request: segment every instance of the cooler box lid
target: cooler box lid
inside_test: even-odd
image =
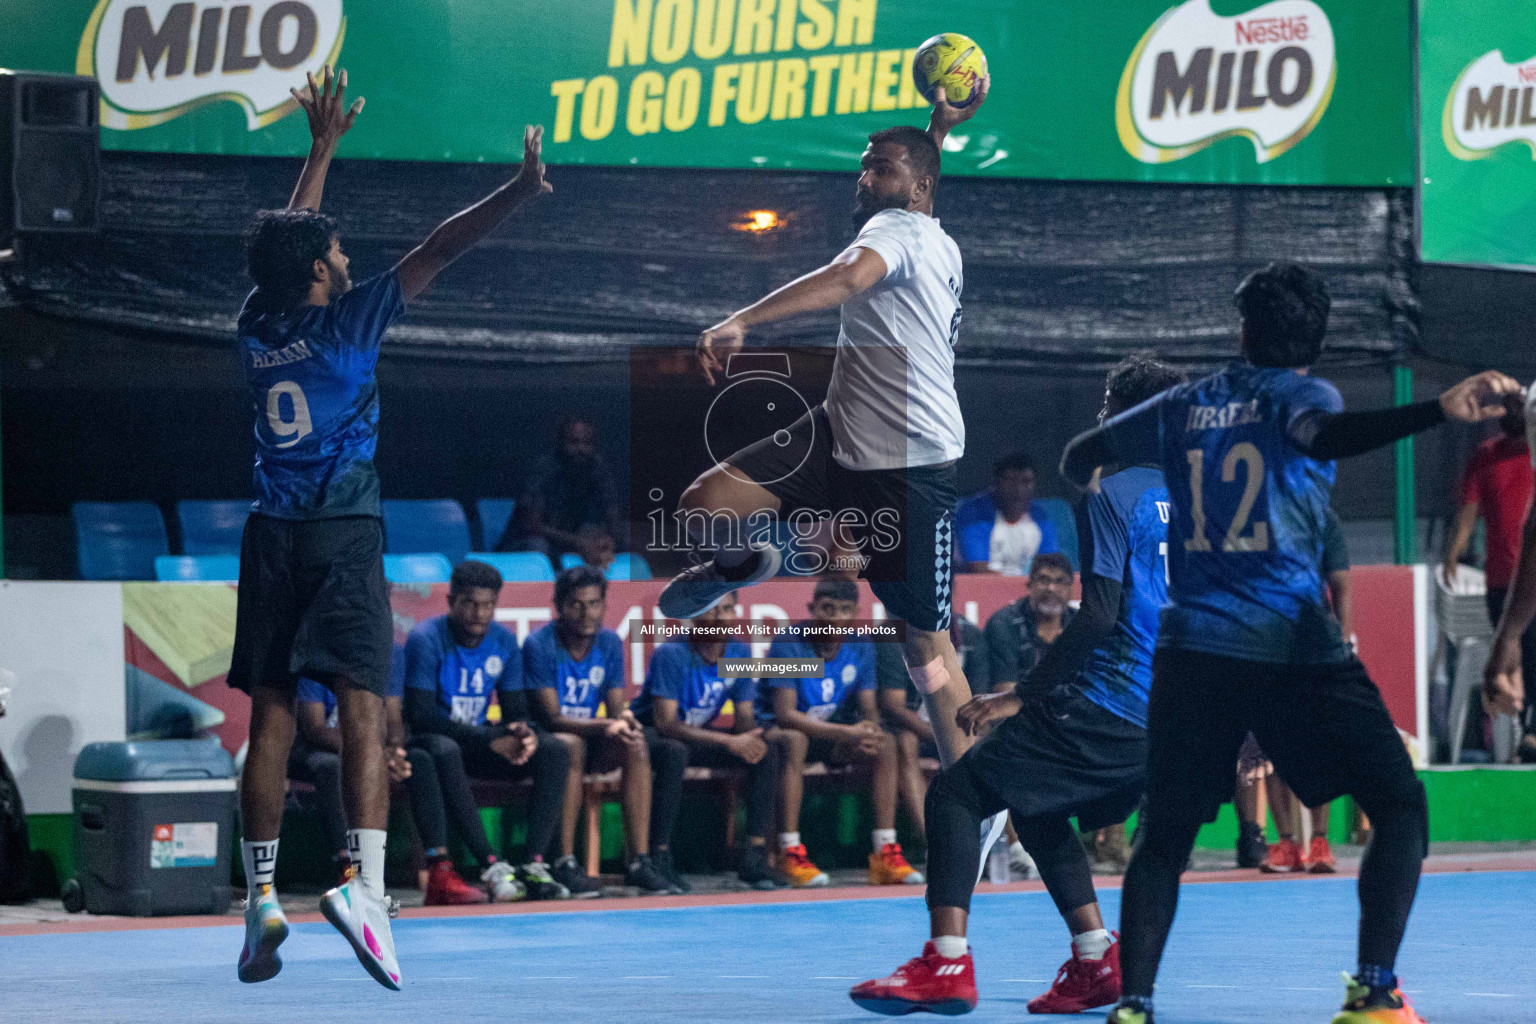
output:
[[[86,745],[77,757],[74,773],[75,780],[123,782],[134,781],[231,780],[230,789],[236,774],[233,761],[216,738],[188,740],[162,740],[127,742],[99,742]]]

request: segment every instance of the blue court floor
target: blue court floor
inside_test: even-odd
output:
[[[241,932],[227,927],[0,937],[0,1022],[189,1022],[428,1024],[439,1022],[654,1024],[693,1021],[730,1024],[875,1021],[845,996],[852,982],[888,972],[917,951],[926,932],[923,905],[915,898],[399,920],[395,923],[406,991],[390,994],[367,978],[341,939],[324,924],[296,925],[278,979],[244,987],[233,976]],[[1343,994],[1338,972],[1353,966],[1356,911],[1353,878],[1186,885],[1156,996],[1161,1024],[1270,1024],[1327,1022]],[[1429,1024],[1526,1024],[1536,1020],[1536,948],[1530,927],[1536,872],[1426,875],[1398,969]],[[980,894],[973,905],[973,938],[982,1000],[971,1022],[1025,1021],[1025,1001],[1044,988],[1067,951],[1065,932],[1044,892]],[[1102,892],[1106,919],[1118,917],[1118,891]],[[1098,1014],[1032,1020],[1103,1020]]]

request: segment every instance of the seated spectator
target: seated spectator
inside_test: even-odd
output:
[[[625,537],[618,492],[597,447],[597,430],[591,422],[575,416],[562,417],[556,428],[556,454],[537,463],[496,551],[541,551],[558,567],[563,554],[574,551],[586,563],[604,566],[603,552],[606,547],[609,562],[613,551],[623,549]]]
[[[893,643],[875,643],[878,698],[884,728],[896,737],[898,757],[898,790],[901,803],[918,832],[926,833],[924,809],[928,781],[922,769],[921,758],[938,758],[936,743],[925,705],[906,668],[900,645]],[[959,613],[951,616],[951,637],[973,695],[988,692],[989,667],[983,632]]]
[[[1459,484],[1460,506],[1452,535],[1443,557],[1443,574],[1451,579],[1469,543],[1480,514],[1486,523],[1486,600],[1490,620],[1496,628],[1502,616],[1519,557],[1522,528],[1536,488],[1522,410],[1516,408],[1499,421],[1500,433],[1479,445],[1463,471]],[[1525,731],[1517,754],[1521,761],[1536,761],[1536,717],[1532,713],[1536,685],[1526,684],[1524,713]],[[1536,678],[1536,624],[1520,637],[1524,679]]]
[[[544,860],[557,828],[571,764],[569,749],[559,742],[540,742],[540,736],[525,722],[507,715],[497,724],[487,723],[487,708],[494,693],[504,709],[516,705],[521,675],[521,660],[515,635],[492,619],[502,580],[494,566],[468,559],[454,567],[450,582],[448,614],[420,622],[410,633],[405,650],[405,719],[420,742],[439,750],[447,748],[423,737],[436,736],[456,744],[469,777],[513,781],[532,779],[533,789],[528,825],[527,861],[515,870],[503,860],[491,864],[484,879],[494,892],[508,899],[510,890],[501,884],[514,875],[530,899],[565,899],[571,892],[552,878]]]
[[[1001,458],[994,466],[994,483],[992,487],[961,502],[955,518],[963,572],[1024,576],[1037,554],[1060,551],[1055,526],[1035,499],[1036,473],[1032,459],[1021,453]]]
[[[1069,605],[1074,579],[1071,563],[1060,552],[1048,552],[1036,556],[1030,569],[1028,594],[1005,606],[990,617],[985,628],[985,641],[990,667],[989,680],[993,692],[1009,692],[1032,671],[1049,645],[1059,636],[1074,614]]]
[[[829,879],[810,860],[798,834],[805,764],[809,761],[838,765],[860,763],[872,765],[874,818],[869,869],[870,884],[923,884],[923,877],[908,864],[896,839],[897,759],[895,738],[880,727],[873,644],[790,636],[774,641],[768,657],[824,661],[824,674],[813,678],[764,678],[759,684],[770,692],[773,726],[766,735],[783,749],[782,811],[785,831],[780,835],[782,869],[796,887],[826,886]],[[849,623],[858,613],[859,590],[851,581],[825,579],[817,584],[808,607],[812,618],[804,625]]]
[[[747,838],[738,873],[739,880],[756,889],[775,889],[790,883],[769,864],[767,842],[774,824],[780,768],[777,748],[767,742],[755,718],[756,684],[750,677],[721,677],[718,667],[721,658],[750,658],[750,646],[741,642],[695,636],[660,645],[651,657],[644,686],[632,709],[646,732],[684,744],[689,764],[706,767],[743,769],[747,777]],[[653,823],[659,835],[671,836],[679,808],[681,774],[674,789],[664,789],[659,778],[653,799]],[[728,628],[737,621],[734,593],[693,620],[694,624]],[[728,700],[733,706],[732,732],[711,728]]]
[[[545,728],[559,735],[570,751],[572,763],[601,774],[618,768],[622,774],[621,804],[632,857],[624,883],[648,893],[684,893],[691,888],[676,870],[670,847],[670,833],[660,833],[652,816],[653,788],[676,791],[687,763],[687,749],[679,742],[658,736],[649,738],[629,710],[625,692],[622,642],[614,631],[603,628],[608,583],[600,572],[584,564],[559,573],[554,586],[555,620],[530,635],[524,647],[523,683],[533,711]],[[568,828],[575,832],[568,805]]]

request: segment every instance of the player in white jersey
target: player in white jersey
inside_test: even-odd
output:
[[[970,744],[954,725],[954,711],[971,695],[950,637],[955,461],[963,454],[965,434],[954,385],[953,354],[961,317],[962,265],[958,248],[932,214],[942,145],[949,130],[975,114],[986,89],[965,109],[938,102],[926,131],[908,125],[871,134],[856,189],[858,237],[830,263],[778,289],[701,333],[697,358],[712,385],[755,326],[840,305],[841,327],[827,400],[789,427],[730,456],[697,478],[681,498],[680,511],[691,528],[725,519],[743,525],[766,512],[799,523],[808,516],[834,520],[834,545],[865,558],[863,572],[891,618],[907,622],[904,659],[925,697],[943,761],[949,764]],[[725,537],[694,537],[714,558],[675,577],[660,597],[659,606],[668,617],[691,618],[741,586],[770,578],[779,571],[783,555],[742,528]]]

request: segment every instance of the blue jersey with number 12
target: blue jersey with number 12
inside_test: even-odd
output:
[[[1347,659],[1350,655],[1326,604],[1320,564],[1335,465],[1305,456],[1289,439],[1295,418],[1307,412],[1338,413],[1343,399],[1330,383],[1291,370],[1236,363],[1210,377],[1174,388],[1109,422],[1111,448],[1120,464],[1152,459],[1163,464],[1173,512],[1169,534],[1170,608],[1163,617],[1159,645],[1267,663],[1322,663]]]

